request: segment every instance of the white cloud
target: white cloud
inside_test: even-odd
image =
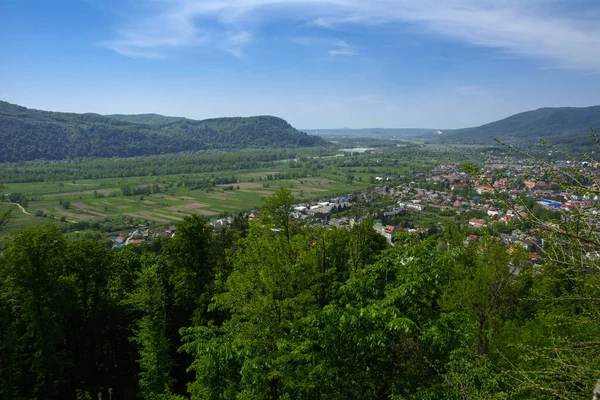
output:
[[[212,43],[233,54],[241,55],[243,47],[253,39],[253,31],[264,22],[275,19],[307,23],[324,28],[332,28],[347,24],[375,25],[380,24],[412,24],[426,33],[452,39],[466,44],[494,48],[510,54],[549,61],[555,66],[595,71],[600,70],[600,26],[597,22],[600,15],[600,6],[584,0],[329,0],[154,0],[143,4],[153,5],[143,14],[136,13],[115,39],[104,44],[123,54],[137,56],[158,56],[166,50],[203,43]],[[352,49],[339,46],[329,51],[333,55],[348,55]],[[213,22],[211,30],[202,31],[199,21],[203,17]]]
[[[328,54],[334,56],[347,56],[356,55],[355,51],[351,48],[349,44],[342,40],[340,40],[335,43],[335,48],[332,49],[328,51]]]
[[[232,32],[227,35],[226,38],[221,45],[222,48],[234,56],[241,59],[244,55],[243,48],[246,44],[252,41],[252,34],[248,32],[244,31],[238,32]]]

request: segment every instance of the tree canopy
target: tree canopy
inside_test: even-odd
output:
[[[174,238],[160,238],[148,246],[115,248],[102,241],[68,242],[52,223],[13,233],[6,249],[0,255],[0,398],[14,399],[138,398],[167,400],[184,399],[588,399],[600,374],[600,300],[600,267],[588,250],[596,249],[574,225],[565,222],[558,234],[548,234],[542,264],[532,263],[527,250],[504,245],[492,235],[483,235],[479,241],[466,241],[469,232],[458,227],[421,235],[404,232],[396,234],[393,246],[372,229],[373,222],[365,217],[348,229],[307,226],[290,220],[291,194],[284,187],[267,198],[260,218],[250,221],[238,216],[232,225],[214,230],[203,216],[190,216],[178,223]]]

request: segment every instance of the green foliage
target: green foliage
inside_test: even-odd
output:
[[[70,285],[62,278],[65,265],[62,257],[66,243],[59,229],[52,224],[29,231],[24,231],[14,236],[14,243],[2,256],[1,280],[2,284],[1,301],[6,312],[2,318],[4,327],[2,337],[3,347],[2,376],[6,377],[0,390],[10,397],[16,395],[13,391],[18,381],[23,380],[31,382],[30,393],[41,398],[51,398],[61,394],[59,382],[65,378],[67,367],[66,350],[61,344],[65,339],[64,325],[66,321],[70,300],[65,289]],[[7,347],[12,339],[14,347]]]
[[[143,260],[142,268],[139,272],[135,284],[135,288],[123,302],[142,314],[138,320],[133,340],[138,344],[140,373],[139,386],[142,397],[146,399],[159,399],[164,395],[170,393],[169,387],[171,383],[170,375],[171,361],[169,355],[170,344],[166,336],[166,313],[167,307],[166,278],[162,269],[156,261],[148,257]]]
[[[180,317],[187,318],[190,323],[193,316],[202,319],[208,305],[211,285],[214,279],[214,270],[212,249],[214,240],[212,234],[211,227],[205,217],[193,215],[185,217],[183,221],[177,224],[177,229],[175,237],[165,244],[164,251],[166,263],[169,268],[169,284],[172,285],[174,305],[180,308]]]
[[[510,255],[506,247],[494,239],[486,237],[469,251],[470,262],[459,264],[455,271],[451,288],[444,297],[443,306],[447,312],[463,312],[472,318],[473,324],[477,326],[476,339],[476,353],[481,356],[488,354],[491,341],[503,322],[509,319],[511,310],[515,310],[515,303],[518,296],[517,274],[521,277],[527,274],[523,251]]]
[[[290,232],[291,214],[294,197],[290,190],[286,187],[282,187],[274,194],[266,198],[264,202],[264,208],[261,216],[265,222],[275,229],[282,231],[289,242],[291,233]]]
[[[376,233],[373,229],[373,221],[370,219],[364,219],[364,220],[356,224],[351,228],[351,232],[349,244],[350,254],[350,261],[356,270],[363,268],[374,261],[380,252],[387,247],[387,245],[384,237]]]
[[[0,213],[0,230],[8,223],[10,216],[11,213],[13,209],[11,208],[6,208],[8,209],[1,210]],[[0,184],[0,205],[1,205],[5,202],[6,198],[3,192],[4,192],[4,186]]]
[[[10,202],[18,204],[24,207],[27,207],[28,203],[28,201],[27,197],[23,194],[18,192],[13,192],[15,193],[11,193],[7,196]]]
[[[105,117],[120,121],[144,125],[156,126],[160,126],[167,125],[171,123],[179,121],[186,120],[185,118],[177,117],[169,117],[151,113],[149,114],[142,114],[130,115],[118,114],[106,115]]]

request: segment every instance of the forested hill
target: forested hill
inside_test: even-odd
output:
[[[317,136],[311,136],[297,130],[280,118],[269,116],[222,118],[199,121],[175,118],[166,123],[169,117],[155,116],[128,116],[130,120],[147,121],[143,124],[94,114],[62,113],[34,110],[0,101],[0,162],[14,162],[40,159],[55,160],[83,157],[126,157],[217,149],[228,150],[245,148],[286,147],[326,145],[326,141]]]
[[[180,117],[173,117],[160,115],[158,114],[151,113],[147,114],[133,114],[135,115],[120,114],[104,115],[107,117],[115,120],[132,123],[138,124],[160,126],[166,125],[170,124],[174,122],[178,122],[187,120],[186,118]]]
[[[501,120],[477,127],[446,131],[443,140],[469,141],[489,141],[494,137],[504,140],[516,139],[521,141],[528,140],[533,140],[537,141],[542,138],[548,138],[555,142],[565,141],[569,143],[582,140],[589,140],[590,127],[600,127],[600,106],[593,106],[584,108],[567,107],[559,108],[542,108],[537,110],[520,113]]]

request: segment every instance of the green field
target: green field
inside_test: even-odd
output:
[[[273,193],[280,187],[288,187],[298,199],[318,199],[358,191],[369,185],[361,182],[347,183],[324,177],[312,177],[300,179],[266,180],[273,171],[237,173],[237,183],[217,185],[211,188],[194,190],[183,187],[174,187],[173,183],[182,180],[182,175],[151,177],[116,178],[97,181],[86,180],[60,184],[54,183],[17,183],[4,185],[6,193],[19,192],[25,194],[30,200],[25,210],[32,215],[26,215],[18,209],[13,210],[13,219],[7,227],[6,231],[48,221],[48,218],[70,222],[102,220],[113,217],[126,216],[134,219],[162,224],[172,224],[183,219],[185,215],[198,214],[211,218],[224,214],[255,209],[260,207],[265,198]],[[148,195],[122,196],[122,185],[143,187],[158,183],[161,192]],[[204,176],[199,175],[185,175],[186,178],[200,178]]]
[[[130,159],[78,160],[66,162],[36,162],[17,164],[0,164],[0,177],[4,182],[5,195],[20,193],[27,198],[26,214],[16,208],[12,214],[13,218],[1,233],[49,221],[62,221],[68,231],[89,229],[85,226],[68,225],[87,221],[93,231],[110,232],[135,223],[147,225],[171,225],[187,215],[198,214],[211,218],[260,208],[265,198],[284,186],[289,188],[299,201],[324,199],[359,192],[376,184],[375,176],[384,176],[391,179],[385,184],[401,184],[420,179],[439,162],[477,162],[478,150],[459,150],[436,145],[423,145],[399,148],[394,145],[361,154],[350,154],[332,150],[317,155],[313,149],[295,153],[266,151],[234,153],[143,157]],[[95,222],[107,225],[99,228]]]

